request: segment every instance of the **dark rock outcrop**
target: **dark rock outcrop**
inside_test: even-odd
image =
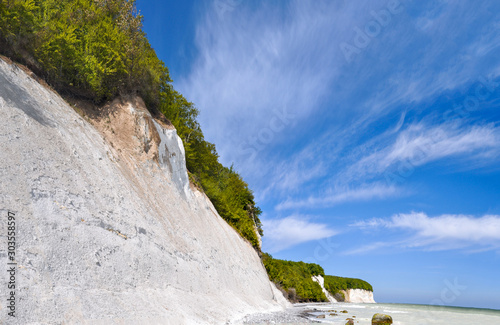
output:
[[[374,314],[372,318],[372,325],[388,325],[393,324],[393,321],[391,316],[385,314],[377,313],[378,314]]]

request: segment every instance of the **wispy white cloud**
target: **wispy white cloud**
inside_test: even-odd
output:
[[[368,185],[364,185],[357,188],[351,189],[348,188],[331,190],[321,196],[311,196],[306,199],[300,200],[295,200],[289,199],[277,205],[275,209],[280,210],[296,208],[315,208],[328,207],[347,202],[362,201],[377,199],[381,199],[402,194],[400,189],[392,185],[386,185],[378,183],[373,183]]]
[[[274,253],[308,241],[318,240],[336,235],[338,233],[325,224],[311,222],[307,216],[293,215],[288,217],[280,219],[262,219],[263,226],[265,233],[264,241],[265,241],[267,251]]]
[[[405,239],[400,242],[391,244],[393,246],[400,246],[422,248],[434,250],[466,249],[470,252],[496,249],[500,248],[500,216],[496,215],[487,215],[480,217],[476,217],[469,215],[443,215],[435,217],[430,217],[426,214],[421,212],[414,212],[406,214],[398,214],[393,216],[389,219],[374,219],[358,222],[351,226],[368,229],[380,227],[391,229],[405,230]],[[374,249],[385,246],[377,242]],[[362,247],[354,252],[364,252]]]
[[[435,161],[454,157],[453,163],[469,163],[473,169],[479,164],[492,164],[500,154],[500,129],[493,124],[478,126],[467,126],[450,123],[433,126],[428,126],[422,123],[410,125],[407,129],[400,132],[394,142],[378,147],[374,152],[369,153],[347,169],[344,176],[353,179],[382,174],[396,165],[404,163],[412,168]],[[457,160],[460,156],[462,159]]]
[[[480,157],[491,152],[499,153],[500,149],[500,130],[493,124],[482,126],[456,127],[455,125],[446,124],[435,127],[427,128],[421,124],[417,124],[409,127],[406,131],[401,133],[392,147],[385,154],[380,164],[383,168],[392,165],[394,162],[407,159],[417,165],[444,158],[459,155],[468,155],[468,159],[471,159],[471,153],[475,157]]]
[[[336,51],[336,46],[318,40],[335,36],[327,33],[332,32],[331,22],[336,19],[323,14],[317,15],[319,8],[298,2],[274,6],[263,1],[257,8],[242,4],[221,19],[210,9],[202,18],[196,32],[196,44],[199,51],[199,56],[193,67],[191,76],[178,82],[178,87],[202,109],[200,119],[209,139],[214,140],[225,157],[234,158],[235,149],[255,136],[264,128],[269,127],[268,123],[275,110],[286,106],[297,120],[307,115],[317,108],[315,104],[320,96],[326,93],[329,80],[338,72],[332,61],[332,51]],[[328,12],[332,13],[334,5],[321,4]]]
[[[269,123],[276,111],[286,107],[295,118],[286,125],[287,129],[322,109],[319,103],[332,93],[332,82],[346,82],[343,70],[347,63],[338,45],[345,40],[351,42],[354,37],[353,28],[358,26],[362,28],[369,21],[374,19],[370,14],[370,10],[378,10],[385,7],[386,3],[364,2],[363,6],[348,2],[317,1],[312,3],[300,1],[292,1],[282,4],[261,2],[256,6],[240,4],[222,18],[214,12],[217,6],[212,7],[201,17],[196,30],[196,44],[198,55],[188,76],[176,82],[176,86],[201,109],[200,121],[208,139],[215,142],[225,162],[233,162],[251,169],[256,163],[246,164],[247,156],[241,153],[251,143],[253,138],[259,138],[259,132],[270,127]],[[281,139],[278,134],[273,137],[273,142]],[[334,110],[352,109],[338,107]],[[351,81],[360,80],[358,75]]]
[[[388,242],[387,242],[375,242],[352,249],[347,251],[341,252],[342,255],[357,255],[369,253],[373,251],[381,250],[382,249],[388,247],[392,247],[396,244]]]
[[[278,168],[268,189],[273,190],[280,189],[289,191],[287,198],[276,206],[277,210],[300,208],[328,207],[348,202],[377,200],[400,196],[408,193],[408,190],[395,186],[384,177],[389,172],[399,172],[398,168],[404,167],[403,177],[409,169],[441,160],[452,165],[459,165],[462,170],[495,163],[500,155],[500,129],[493,123],[485,125],[465,125],[454,123],[435,125],[428,125],[424,123],[414,123],[401,130],[401,119],[396,128],[383,133],[375,139],[355,148],[350,156],[346,155],[344,165],[335,173],[331,173],[329,177],[334,185],[327,187],[323,186],[322,194],[309,195],[305,199],[303,192],[293,190],[302,188],[305,182],[326,176],[330,170],[335,158],[327,155],[317,159],[317,152],[327,150],[328,145],[322,144],[319,149],[307,148],[293,159],[282,163],[282,167]]]
[[[461,90],[482,76],[493,78],[500,76],[500,63],[494,55],[500,41],[497,31],[499,14],[494,1],[484,1],[480,7],[468,1],[455,4],[427,1],[421,2],[401,1],[402,11],[391,18],[390,22],[351,62],[347,62],[339,45],[345,42],[353,44],[357,29],[363,29],[374,20],[373,12],[387,9],[389,1],[350,2],[346,1],[315,1],[263,2],[231,2],[231,10],[219,16],[215,5],[199,16],[195,44],[198,51],[189,75],[175,83],[176,87],[200,108],[200,123],[208,140],[216,144],[223,163],[234,164],[255,190],[256,198],[281,201],[279,208],[321,205],[329,206],[345,202],[385,198],[399,193],[392,188],[380,186],[380,174],[406,159],[412,161],[414,167],[449,158],[461,158],[455,162],[474,167],[481,163],[490,163],[498,158],[498,128],[493,125],[467,126],[468,120],[461,126],[428,119],[429,123],[399,124],[392,134],[379,134],[387,124],[386,117],[400,115],[399,110],[411,112],[416,106],[422,116],[436,113],[424,111],[419,105],[428,105],[445,92]],[[477,33],[470,33],[469,26],[483,26]]]
[[[322,148],[314,147],[308,147],[296,153],[290,159],[273,162],[275,168],[271,170],[270,181],[267,185],[265,192],[272,191],[278,191],[281,193],[293,193],[300,192],[304,185],[304,184],[318,179],[325,176],[327,172],[326,163],[322,160],[318,160],[319,152]]]

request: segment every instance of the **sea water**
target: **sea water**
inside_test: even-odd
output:
[[[336,303],[334,304],[320,304],[302,305],[310,310],[317,309],[310,312],[310,318],[323,323],[332,324],[345,324],[347,318],[353,318],[355,324],[365,325],[371,325],[372,316],[377,313],[389,314],[392,317],[394,325],[473,325],[477,324],[500,325],[500,310],[471,308],[436,306],[404,304],[365,304],[343,303]],[[320,315],[325,315],[325,318],[316,318]],[[347,313],[342,313],[342,311],[347,311]]]

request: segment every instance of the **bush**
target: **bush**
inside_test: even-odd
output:
[[[319,265],[310,263],[288,261],[271,258],[273,257],[268,254],[263,254],[262,260],[270,278],[279,288],[283,288],[288,294],[289,299],[294,302],[297,301],[313,301],[317,302],[328,301],[319,284],[312,280],[312,275],[324,275],[324,271]]]
[[[372,286],[367,282],[363,280],[354,278],[350,278],[334,276],[326,275],[325,277],[325,281],[324,285],[326,290],[334,296],[339,297],[339,295],[344,296],[341,290],[354,289],[361,289],[369,291],[373,291]]]

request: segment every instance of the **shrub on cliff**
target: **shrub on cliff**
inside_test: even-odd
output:
[[[334,296],[338,294],[342,295],[341,290],[354,289],[360,289],[369,291],[373,291],[372,286],[367,282],[363,280],[354,278],[350,278],[334,276],[326,275],[324,278],[324,288],[328,291]]]
[[[275,259],[269,254],[263,254],[262,260],[270,278],[277,286],[287,292],[292,292],[297,301],[313,301],[317,302],[328,301],[321,288],[320,285],[312,280],[312,275],[324,275],[324,271],[322,267],[316,264],[310,263],[288,261]],[[289,290],[293,288],[294,290]]]
[[[6,55],[24,63],[41,75],[57,89],[71,92],[98,102],[115,98],[120,93],[138,92],[150,104],[158,104],[159,93],[165,85],[169,87],[170,80],[168,70],[157,57],[142,30],[142,17],[136,13],[133,1],[119,0],[88,1],[82,0],[59,1],[55,0],[36,1],[30,0],[16,0],[8,1],[2,0],[0,6],[0,32],[2,47]]]

